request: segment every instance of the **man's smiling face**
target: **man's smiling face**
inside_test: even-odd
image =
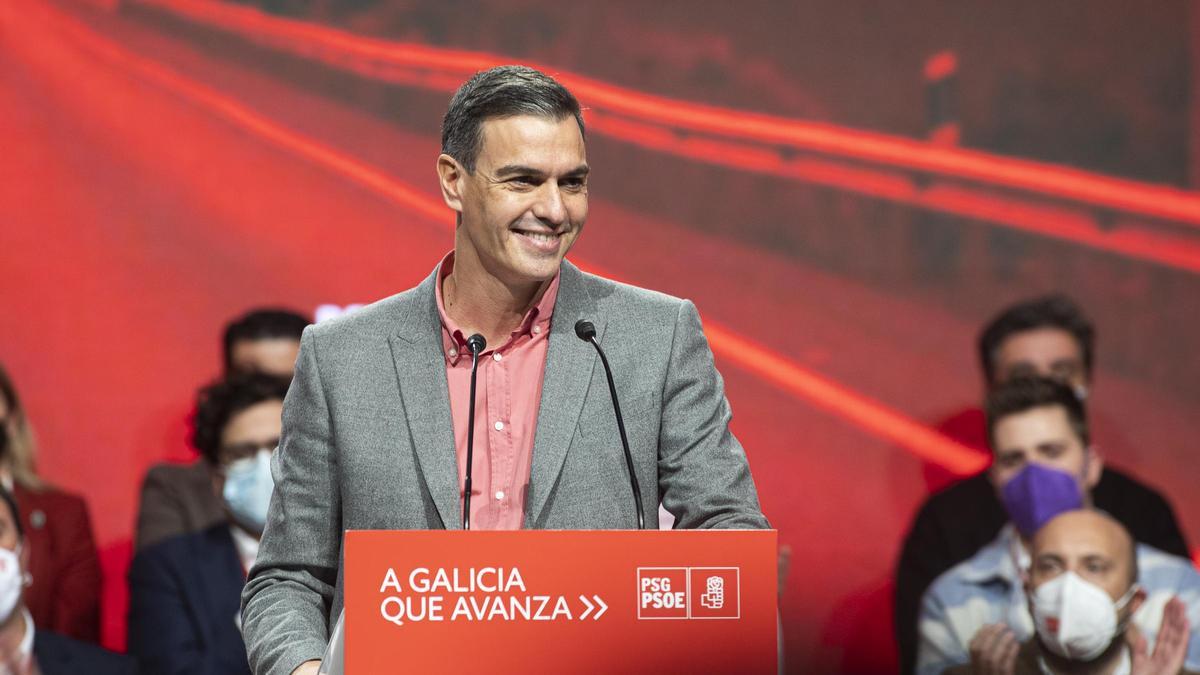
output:
[[[558,119],[526,115],[488,119],[481,125],[482,141],[474,172],[462,175],[461,229],[459,241],[472,249],[487,273],[505,283],[514,285],[551,279],[557,272],[561,262],[582,231],[588,213],[586,152],[583,137],[573,115]]]

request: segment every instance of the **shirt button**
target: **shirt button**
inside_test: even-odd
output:
[[[502,357],[500,353],[493,353],[493,357],[495,361],[501,361]]]
[[[504,423],[500,421],[496,421],[494,425],[495,429],[499,431],[504,429]]]
[[[497,491],[495,494],[495,498],[498,500],[502,500],[504,497],[504,492],[502,491]]]

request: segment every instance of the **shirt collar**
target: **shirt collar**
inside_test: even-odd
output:
[[[1029,558],[1012,523],[1007,523],[993,541],[981,549],[968,561],[963,570],[962,577],[965,582],[980,585],[996,580],[1003,581],[1011,587],[1021,584],[1021,575],[1017,563],[1018,558]]]
[[[454,323],[446,312],[442,289],[443,282],[453,270],[454,258],[454,251],[450,250],[439,264],[436,276],[435,291],[436,304],[442,328],[444,354],[450,365],[456,365],[466,353],[466,336],[458,325]],[[532,335],[536,325],[539,334],[547,334],[552,316],[560,283],[561,271],[558,271],[535,306],[527,311],[520,324],[510,335],[510,339],[503,344],[485,352],[502,350],[514,340],[523,335]]]
[[[18,646],[17,653],[19,663],[26,663],[33,657],[33,647],[35,636],[35,627],[33,619],[27,608],[22,605],[20,609],[24,618],[25,628],[25,632]]]
[[[260,541],[238,527],[231,524],[230,527],[231,534],[238,554],[243,567],[247,572],[252,568],[257,557],[260,545]]]

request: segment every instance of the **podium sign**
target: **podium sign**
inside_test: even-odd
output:
[[[352,674],[469,672],[506,673],[774,673],[777,661],[776,566],[776,531],[349,531],[345,540],[345,671]]]

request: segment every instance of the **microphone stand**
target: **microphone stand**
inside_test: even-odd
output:
[[[635,502],[638,530],[645,530],[644,512],[640,487],[635,471],[634,466],[612,373],[605,354],[597,340],[595,327],[590,321],[580,320],[575,325],[575,332],[580,339],[593,345],[598,353],[604,368],[618,427]]]
[[[467,452],[464,488],[462,523],[464,530],[470,530],[470,508],[472,489],[473,445],[477,372],[479,355],[486,347],[486,339],[481,335],[477,333],[467,338],[467,346],[472,356],[467,444]]]

